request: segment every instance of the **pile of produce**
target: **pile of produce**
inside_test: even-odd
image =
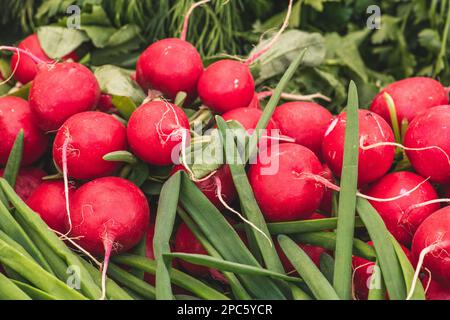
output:
[[[320,1],[228,1],[113,1],[18,1],[5,4],[0,19],[12,32],[0,38],[0,237],[0,299],[73,300],[193,299],[222,300],[274,299],[281,300],[450,300],[450,110],[449,97],[450,73],[446,56],[448,31],[450,27],[450,1],[434,2],[427,15],[421,1],[380,5],[383,16],[381,29],[357,28],[357,19],[369,4]],[[404,33],[407,23],[416,27],[420,42],[407,43],[414,35]],[[66,8],[82,8],[78,20],[66,15]],[[335,13],[333,26],[315,19]],[[253,12],[248,21],[238,19],[244,12]],[[20,24],[11,20],[13,13],[21,16]]]

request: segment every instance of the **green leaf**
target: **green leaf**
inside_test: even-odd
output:
[[[334,287],[341,299],[347,300],[351,299],[352,252],[355,216],[356,197],[358,174],[359,134],[359,127],[358,98],[357,89],[355,84],[352,80],[349,87],[349,94],[346,112],[347,118],[346,122],[344,152],[340,195],[339,195],[338,218],[336,237],[335,263],[334,276]]]
[[[295,59],[302,50],[307,49],[302,62],[303,66],[317,66],[321,64],[325,57],[325,41],[322,35],[318,33],[309,33],[298,30],[289,30],[282,34],[270,50],[258,59],[252,66],[252,70],[256,75],[256,83],[259,84],[266,80],[278,75],[283,74],[288,67]],[[271,39],[267,39],[262,41],[251,51],[250,55],[262,49]]]
[[[130,173],[127,178],[127,179],[131,181],[139,187],[146,181],[149,176],[149,169],[148,164],[142,161],[138,161],[137,163],[133,165]]]
[[[125,97],[131,98],[136,105],[140,105],[146,97],[145,93],[141,89],[136,82],[133,81],[130,76],[130,72],[121,68],[111,65],[105,65],[100,67],[96,68],[94,73],[97,79],[101,89],[102,93],[108,94],[114,96]],[[118,108],[120,112],[124,115],[121,109]],[[113,104],[117,107],[114,102],[114,97],[113,98]],[[125,114],[128,115],[128,109]],[[134,110],[135,108],[130,109]]]
[[[184,173],[182,173],[182,186],[180,196],[180,201],[182,205],[199,227],[224,260],[254,266],[260,266],[233,228],[224,217],[217,209]],[[285,299],[285,297],[272,280],[267,278],[258,276],[240,275],[239,277],[249,292],[257,298],[264,299]]]
[[[301,282],[303,281],[299,278],[287,276],[287,275],[258,267],[246,265],[238,263],[226,261],[222,259],[218,259],[210,256],[198,254],[190,254],[174,252],[174,253],[165,254],[164,256],[172,258],[178,258],[187,262],[216,269],[222,271],[228,271],[233,273],[237,273],[261,276],[267,276],[286,281],[293,282]]]
[[[264,217],[258,205],[254,196],[253,191],[247,177],[244,166],[243,164],[240,164],[232,157],[238,153],[236,143],[227,141],[227,133],[228,127],[224,120],[220,116],[216,116],[216,121],[220,131],[223,145],[226,149],[225,151],[226,161],[230,169],[235,187],[238,193],[242,209],[246,217],[254,226],[249,226],[249,227],[257,243],[259,250],[268,269],[277,272],[283,272],[284,270],[271,239]],[[255,230],[255,225],[260,230]],[[261,234],[262,231],[265,235]]]
[[[431,29],[422,29],[418,35],[418,40],[421,46],[425,48],[429,51],[436,54],[440,52],[441,46],[441,39],[439,34],[437,30]]]
[[[170,274],[171,279],[174,284],[195,294],[201,298],[209,300],[230,300],[227,296],[210,287],[199,280],[171,267]],[[156,262],[147,258],[126,254],[120,255],[112,258],[113,261],[119,264],[141,269],[146,272],[154,275],[156,272]]]
[[[30,90],[32,82],[27,83],[29,84],[24,85],[17,90],[12,92],[7,95],[9,96],[13,96],[18,97],[23,99],[28,100]]]
[[[3,176],[5,180],[9,182],[11,186],[15,186],[17,176],[20,169],[23,151],[24,137],[24,132],[21,128],[16,137],[15,141],[8,158],[4,171]]]
[[[320,257],[320,269],[323,274],[330,283],[333,283],[334,271],[334,266],[335,262],[333,257],[326,253],[322,253]]]
[[[384,281],[381,270],[378,263],[375,263],[373,266],[372,274],[370,275],[370,279],[367,281],[370,281],[369,293],[368,294],[368,300],[386,300],[386,288],[384,282]]]
[[[294,234],[314,232],[321,231],[331,230],[336,228],[337,224],[337,218],[324,218],[322,219],[306,220],[286,222],[272,223],[268,223],[267,226],[270,233],[274,235],[281,234]],[[355,227],[359,228],[364,226],[361,221],[359,217],[355,217]]]
[[[37,33],[41,47],[49,58],[56,59],[62,58],[76,49],[84,42],[89,40],[85,33],[79,30],[56,26],[43,26],[38,29]]]
[[[373,242],[377,257],[385,282],[388,293],[391,300],[404,300],[406,297],[406,289],[402,272],[397,256],[391,241],[391,236],[379,214],[367,200],[358,197],[357,202],[357,210],[367,229],[370,237]]]
[[[180,191],[181,179],[181,172],[179,171],[170,178],[165,183],[162,188],[158,204],[158,209],[156,217],[155,232],[153,242],[153,246],[156,264],[157,264],[156,275],[156,298],[164,300],[173,300],[173,295],[171,287],[169,269],[170,271],[171,266],[170,262],[164,260],[164,255],[170,252],[170,241],[173,231],[174,224],[177,211],[178,201]]]
[[[114,106],[124,118],[128,120],[133,112],[137,109],[137,107],[133,100],[129,97],[121,96],[112,96],[112,103]]]
[[[336,234],[333,232],[313,232],[311,233],[306,233],[298,234],[294,235],[295,240],[300,243],[316,246],[322,247],[328,250],[334,251],[336,247]],[[358,256],[370,261],[375,261],[376,255],[374,248],[370,246],[366,243],[354,237],[353,242],[353,255]]]
[[[0,300],[31,300],[31,298],[24,292],[10,279],[1,273],[0,274],[0,288],[1,286],[0,295]]]
[[[279,235],[278,240],[281,247],[286,256],[300,275],[314,295],[319,300],[340,300],[336,292],[328,281],[305,252],[293,241],[288,237],[283,235]]]
[[[406,292],[408,293],[410,292],[414,276],[415,270],[413,266],[400,245],[395,238],[391,234],[391,240],[399,262],[401,267],[406,286]],[[410,300],[426,300],[425,290],[424,289],[421,282],[417,280],[416,286],[415,284],[414,292]]]
[[[121,151],[116,151],[108,153],[103,156],[103,160],[117,162],[122,162],[127,163],[132,165],[136,164],[139,160],[131,153],[129,151],[119,150]]]

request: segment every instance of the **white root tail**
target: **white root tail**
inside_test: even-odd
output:
[[[215,177],[216,190],[216,194],[219,200],[226,209],[232,212],[238,216],[241,220],[247,224],[252,228],[261,234],[266,238],[269,243],[271,247],[273,246],[272,241],[268,235],[259,228],[253,223],[244,217],[241,213],[229,206],[223,198],[222,195],[222,187],[220,179],[217,177]]]
[[[357,191],[356,195],[367,200],[378,202],[388,202],[397,200],[409,195],[415,191],[419,188],[426,182],[430,179],[429,178],[425,179],[413,188],[397,196],[388,198],[378,198],[369,196],[361,193],[362,192]],[[340,192],[340,187],[327,180],[327,179],[319,175],[308,173],[301,173],[300,176],[313,180],[336,192]]]
[[[260,57],[272,48],[273,44],[278,40],[281,35],[288,26],[289,24],[289,20],[291,15],[292,9],[293,0],[290,0],[286,16],[284,21],[283,24],[280,29],[264,48],[250,56],[245,62],[246,65],[250,65],[254,62]]]
[[[101,285],[102,295],[99,300],[105,300],[106,298],[106,288],[107,272],[111,255],[112,249],[112,241],[105,239],[104,242],[105,252],[104,261],[101,268],[102,276],[101,281]]]
[[[406,296],[406,300],[410,300],[412,297],[414,293],[420,273],[426,255],[431,252],[437,248],[437,244],[432,244],[421,251],[415,271],[410,290],[407,297]]]
[[[377,143],[366,146],[361,145],[360,143],[360,148],[364,151],[372,149],[379,147],[388,146],[392,146],[400,148],[407,151],[423,151],[432,150],[434,149],[439,151],[444,154],[445,158],[446,157],[449,164],[450,166],[450,157],[445,150],[438,146],[431,146],[419,148],[410,148],[398,143],[392,142],[379,142],[381,143]]]
[[[72,225],[70,209],[69,192],[68,170],[67,159],[67,150],[69,145],[70,139],[70,134],[68,128],[66,127],[64,132],[65,134],[65,139],[62,148],[62,162],[63,166],[62,170],[63,170],[64,192],[65,200],[66,212],[68,220],[69,228],[65,235],[67,236],[72,230]]]
[[[281,98],[285,100],[296,101],[314,101],[314,99],[321,99],[330,102],[331,100],[330,98],[318,92],[313,94],[304,95],[298,94],[293,94],[281,92]],[[258,100],[262,100],[273,95],[274,90],[273,89],[269,89],[269,90],[257,93]]]

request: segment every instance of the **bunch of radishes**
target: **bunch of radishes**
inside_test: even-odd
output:
[[[62,239],[73,239],[79,249],[89,255],[104,257],[103,272],[105,277],[110,256],[130,250],[147,234],[147,256],[153,259],[153,226],[150,217],[149,200],[137,186],[117,174],[122,164],[105,160],[103,156],[112,152],[128,150],[149,166],[172,166],[172,173],[181,170],[191,173],[188,163],[178,164],[179,150],[187,147],[192,139],[190,122],[182,107],[175,105],[175,99],[180,92],[187,93],[186,105],[198,102],[227,121],[237,121],[250,135],[256,128],[262,114],[249,65],[268,50],[272,45],[243,61],[223,59],[204,67],[202,59],[193,45],[186,41],[188,14],[181,38],[169,38],[152,43],[139,57],[136,67],[136,82],[152,96],[158,91],[158,99],[149,99],[135,110],[127,121],[113,114],[103,112],[100,87],[93,73],[79,62],[76,53],[68,55],[63,62],[51,61],[41,48],[36,34],[26,38],[15,51],[10,65],[16,79],[24,84],[32,82],[28,101],[12,96],[0,97],[0,165],[5,165],[18,132],[22,129],[24,134],[23,166],[18,175],[16,191],[27,203]],[[430,279],[428,294],[429,299],[450,296],[450,207],[440,208],[449,201],[450,179],[450,108],[447,91],[439,82],[429,78],[419,77],[401,80],[390,85],[376,96],[369,110],[359,110],[359,137],[358,196],[368,199],[378,212],[391,233],[410,255],[412,263]],[[334,116],[324,107],[315,102],[286,102],[276,108],[266,128],[269,132],[259,143],[260,150],[271,139],[270,132],[278,129],[282,138],[269,145],[267,159],[258,158],[247,167],[248,178],[257,202],[267,222],[283,222],[322,218],[333,214],[332,205],[333,190],[338,193],[343,161],[346,112]],[[239,213],[233,179],[228,165],[224,163],[208,175],[200,178],[190,175],[198,187],[219,210]],[[206,254],[205,250],[185,224],[181,224],[174,239],[174,250],[180,252]],[[366,285],[371,263],[355,256],[355,297],[361,299],[367,298],[368,290]],[[226,281],[214,270],[182,262],[181,267],[193,275]],[[49,176],[39,168],[50,143],[54,168],[61,174]],[[302,246],[317,264],[325,248]],[[399,171],[395,165],[399,158],[410,162],[412,170]],[[264,172],[276,161],[278,169],[269,175]],[[292,272],[292,266],[284,256],[283,263],[287,272]],[[201,1],[193,7],[208,1]]]

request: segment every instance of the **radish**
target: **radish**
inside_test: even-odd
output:
[[[141,106],[133,112],[128,122],[127,135],[131,150],[140,158],[147,163],[155,165],[169,165],[177,162],[178,154],[174,154],[181,141],[182,149],[189,142],[190,136],[190,127],[188,119],[182,109],[173,104],[163,101],[151,101]]]
[[[258,122],[262,115],[262,110],[255,108],[244,107],[246,108],[238,108],[228,111],[221,116],[226,121],[234,120],[241,124],[250,136],[254,132],[257,126]],[[261,148],[268,146],[270,144],[268,139],[279,139],[278,134],[277,126],[275,122],[271,119],[265,129],[266,130],[259,142],[258,145]],[[288,138],[290,142],[293,142],[293,139]],[[272,130],[277,130],[275,134]]]
[[[35,78],[31,86],[29,98],[31,109],[36,118],[37,123],[45,131],[56,130],[72,115],[85,111],[93,110],[97,105],[100,95],[100,90],[98,82],[92,72],[81,64],[75,63],[64,62],[42,69]]]
[[[333,190],[329,188],[326,187],[324,193],[322,201],[319,208],[322,213],[330,217],[332,210],[333,194]],[[332,173],[329,167],[325,164],[324,163],[323,168],[321,174],[323,178],[327,179],[330,183],[335,183],[335,181]]]
[[[236,196],[236,191],[229,167],[225,165],[220,168],[212,175],[207,178],[208,179],[198,181],[194,181],[197,186],[214,205],[220,210],[224,210],[226,208],[222,202],[229,203],[233,202]],[[172,170],[171,174],[181,170],[186,171],[183,165],[176,165]],[[218,196],[218,191],[217,178],[220,182],[220,186],[221,200]]]
[[[333,115],[325,108],[313,102],[290,102],[281,105],[274,110],[273,119],[280,130],[281,134],[294,138],[296,143],[304,146],[312,150],[321,159],[321,149],[323,137],[327,129],[333,118]]]
[[[374,181],[382,177],[390,168],[393,162],[395,153],[394,146],[388,145],[381,145],[377,147],[372,147],[379,143],[394,143],[394,133],[386,121],[378,115],[372,112],[365,110],[359,110],[359,134],[360,140],[358,171],[358,182],[360,186]],[[322,144],[322,155],[327,164],[330,168],[335,176],[340,177],[342,169],[344,149],[344,145],[346,122],[346,114],[344,111],[332,122],[325,133]]]
[[[413,257],[417,263],[416,273],[414,279],[411,291],[408,297],[409,299],[411,295],[414,287],[419,275],[422,266],[430,271],[432,279],[439,282],[441,285],[450,286],[450,212],[450,207],[448,206],[437,211],[427,218],[423,222],[418,228],[413,238],[412,245],[412,251]]]
[[[247,107],[248,108],[252,108],[261,109],[261,106],[259,98],[257,93],[255,92],[252,99]]]
[[[179,227],[176,234],[175,243],[175,251],[182,253],[197,254],[208,255],[208,253],[194,235],[186,224],[182,223]],[[196,265],[185,261],[180,259],[180,264],[182,268],[192,275],[200,277],[208,277],[210,274],[210,270],[208,267]]]
[[[427,110],[413,120],[410,124],[405,134],[404,141],[404,145],[406,149],[406,153],[415,171],[424,177],[430,177],[431,181],[443,184],[450,183],[450,132],[449,128],[450,120],[450,105],[445,105],[432,108]]]
[[[34,79],[39,71],[39,67],[37,63],[33,59],[26,55],[15,52],[11,59],[11,70],[13,70],[14,78],[22,84],[26,84]],[[43,61],[47,63],[52,63],[55,61],[49,58],[40,45],[38,37],[36,33],[34,33],[23,40],[19,43],[18,48],[25,50],[31,53]],[[75,52],[72,52],[61,59],[64,60],[69,60],[77,61],[78,57]]]
[[[253,190],[256,199],[266,219],[273,222],[298,220],[307,218],[313,214],[318,208],[323,197],[324,187],[320,184],[305,178],[304,175],[320,175],[323,166],[313,152],[305,147],[291,143],[278,144],[276,148],[270,148],[269,153],[266,159],[258,158],[256,163],[250,166],[249,175],[249,180]]]
[[[405,196],[396,200],[383,202],[373,201],[368,200],[378,212],[384,221],[388,229],[398,241],[407,246],[411,243],[413,235],[421,223],[434,212],[440,208],[439,203],[433,203],[415,208],[414,206],[428,201],[437,199],[438,195],[431,184],[423,179],[422,177],[410,172],[395,172],[385,176],[371,186],[366,193],[369,196],[377,198],[389,198],[405,194]],[[408,194],[405,193],[420,184],[420,187]]]
[[[411,123],[414,117],[427,109],[441,105],[448,104],[448,95],[444,87],[437,81],[433,79],[424,77],[412,77],[395,82],[389,85],[377,95],[370,106],[370,110],[380,115],[389,123],[391,123],[391,119],[388,107],[384,97],[384,93],[388,93],[392,98],[394,102],[398,120],[400,125],[404,119]]]
[[[104,177],[89,182],[79,188],[72,196],[70,218],[72,225],[70,236],[77,241],[79,245],[90,253],[99,256],[104,255],[104,261],[102,271],[102,289],[104,296],[105,292],[106,273],[111,255],[127,251],[138,243],[145,234],[149,225],[150,211],[147,199],[139,188],[129,181],[118,177]]]
[[[426,300],[450,300],[450,287],[443,286],[443,285],[427,276],[422,279],[422,283],[425,289],[426,293]]]
[[[102,160],[104,155],[111,152],[127,149],[126,132],[125,126],[119,121],[112,116],[104,113],[93,111],[89,111],[76,114],[69,118],[61,127],[58,131],[53,146],[53,158],[56,165],[63,170],[64,162],[67,161],[67,174],[71,177],[77,179],[91,179],[112,174],[118,168],[119,163]]]
[[[112,113],[116,110],[112,102],[112,98],[110,95],[106,94],[101,94],[99,99],[97,107],[98,111],[104,112],[107,113]]]
[[[42,178],[47,175],[42,169],[30,167],[26,167],[20,169],[16,178],[16,182],[14,188],[15,192],[19,195],[22,200],[26,201],[30,196],[42,183]],[[0,176],[3,176],[4,172],[4,169],[0,169]]]
[[[450,199],[450,184],[446,186],[445,185],[442,189],[442,193],[441,191],[443,198]],[[449,203],[448,205],[450,205]]]
[[[377,284],[376,280],[371,278],[374,276],[375,269],[375,263],[373,262],[357,256],[353,256],[352,259],[353,275],[352,279],[353,291],[354,298],[358,300],[367,300],[369,292],[370,287]],[[400,244],[400,245],[410,262],[412,263],[412,257],[410,251],[404,246]],[[373,242],[371,241],[367,243],[371,246],[373,246]],[[388,298],[387,293],[385,298]]]
[[[24,145],[22,161],[22,165],[28,165],[36,161],[43,155],[47,148],[48,142],[47,136],[39,129],[30,109],[28,102],[20,98],[6,96],[8,97],[0,97],[0,135],[2,138],[0,142],[0,165],[5,165],[8,159],[11,149],[13,146],[17,135],[21,128],[24,132]]]
[[[278,32],[266,46],[251,56],[244,62],[226,59],[215,62],[208,66],[199,79],[197,88],[200,98],[205,105],[215,112],[221,114],[233,109],[244,107],[248,107],[255,95],[255,85],[254,80],[249,68],[250,65],[271,48],[288,25],[292,7],[292,0],[290,0],[287,14],[283,25]]]
[[[50,228],[62,234],[67,233],[67,218],[65,198],[65,190],[63,181],[45,181],[38,187],[33,192],[26,202],[29,207],[34,211],[39,214],[42,219]],[[73,197],[74,187],[72,187],[68,189],[69,191],[69,198]]]
[[[163,39],[152,44],[142,53],[137,62],[136,69],[136,79],[140,86],[145,90],[153,89],[162,92],[167,98],[174,99],[177,93],[182,91],[186,93],[189,101],[195,100],[197,93],[197,84],[200,77],[203,72],[203,63],[200,55],[194,46],[186,41],[186,37],[189,18],[194,8],[211,0],[207,0],[198,2],[192,5],[186,16],[180,39],[174,38]]]

